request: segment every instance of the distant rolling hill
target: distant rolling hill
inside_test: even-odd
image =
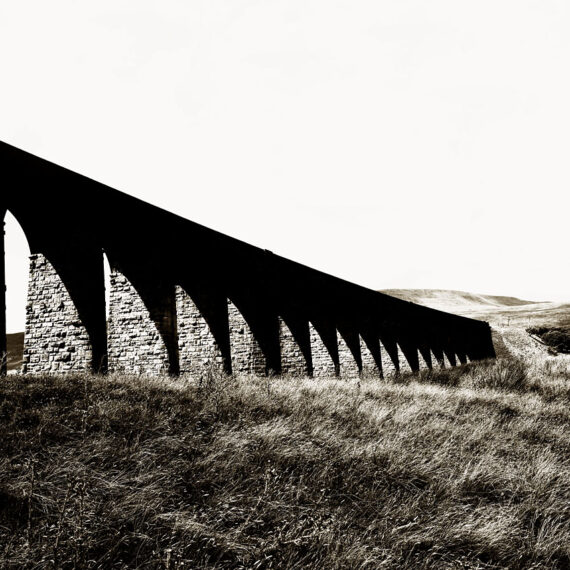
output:
[[[532,339],[527,332],[528,327],[570,327],[570,304],[561,302],[533,302],[509,296],[484,295],[452,290],[420,289],[388,289],[380,292],[408,301],[431,307],[440,310],[486,321],[491,325],[495,349],[498,356],[505,356],[510,353],[519,356],[527,356],[547,351],[537,341]]]
[[[508,296],[499,296],[476,294],[467,292],[451,290],[429,289],[385,289],[380,292],[408,301],[427,306],[444,311],[453,312],[474,311],[492,309],[503,309],[511,307],[518,307],[538,304],[537,302],[524,300]]]
[[[19,369],[22,363],[24,339],[24,333],[16,333],[12,334],[7,334],[7,341],[8,365],[8,370],[12,370]]]

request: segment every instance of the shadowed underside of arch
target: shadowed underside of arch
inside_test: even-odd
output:
[[[78,370],[120,370],[132,373],[201,374],[205,366],[224,372],[285,373],[334,376],[387,375],[407,367],[414,371],[446,361],[450,364],[495,357],[488,324],[395,299],[326,274],[252,246],[155,207],[1,142],[0,161],[3,175],[0,214],[10,211],[18,220],[28,240],[31,252],[30,287],[26,332],[26,357],[28,372],[57,373]],[[4,263],[0,269],[0,354],[6,351]],[[103,253],[107,255],[112,269],[109,326],[106,322]]]

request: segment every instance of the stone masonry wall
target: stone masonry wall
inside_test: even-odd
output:
[[[443,366],[443,358],[437,357],[433,350],[429,352],[431,352],[432,369],[437,370],[435,369],[442,368]]]
[[[234,374],[244,373],[249,374],[264,375],[266,372],[266,359],[249,325],[239,310],[234,303],[228,300],[228,316],[230,339],[232,370]]]
[[[402,373],[412,373],[412,370],[400,346],[398,344],[398,352],[399,372]]]
[[[444,363],[446,368],[448,368],[456,366],[457,361],[454,353],[450,351],[448,352],[444,351]]]
[[[388,378],[396,373],[397,371],[396,367],[390,356],[388,351],[381,342],[381,356],[382,370],[382,374],[384,378]]]
[[[50,262],[41,254],[30,255],[30,267],[26,313],[23,372],[38,374],[42,373],[57,374],[73,371],[84,372],[91,372],[93,355],[89,335],[81,322],[76,308],[66,287]]]
[[[422,351],[418,350],[418,354],[419,370],[425,370],[430,368],[430,364],[427,362],[422,353]]]
[[[114,372],[121,372],[139,374],[161,374],[169,372],[169,361],[167,349],[164,341],[150,315],[149,311],[136,290],[126,277],[116,269],[112,269],[109,308],[108,337],[108,351],[109,371]]]
[[[377,364],[371,351],[362,337],[360,337],[360,348],[362,363],[362,375],[365,377],[380,377],[380,371]],[[376,345],[375,350],[380,351],[378,340],[375,340]]]
[[[281,370],[282,374],[300,375],[305,376],[309,374],[309,368],[304,355],[299,345],[295,339],[291,331],[283,319],[279,316],[279,332],[281,359]]]
[[[320,335],[312,323],[309,324],[310,332],[311,349],[313,368],[313,377],[333,377],[337,375],[336,367],[333,359],[321,338]]]
[[[339,374],[341,378],[358,378],[360,375],[358,364],[346,341],[339,332],[337,332],[339,363],[340,367]]]
[[[181,286],[176,286],[176,300],[178,331],[180,374],[188,374],[195,377],[200,377],[209,370],[222,373],[224,369],[222,354],[208,324],[192,299]]]

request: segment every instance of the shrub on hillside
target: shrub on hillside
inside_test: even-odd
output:
[[[479,373],[474,375],[472,382],[473,386],[477,388],[490,388],[506,390],[524,390],[528,388],[528,373],[526,364],[522,360],[511,358],[513,359],[497,359],[495,366],[489,366],[482,369]]]
[[[538,337],[549,347],[555,350],[556,352],[570,354],[570,327],[532,327],[527,329],[527,332]]]

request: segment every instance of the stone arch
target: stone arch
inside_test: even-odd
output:
[[[398,369],[399,373],[404,373],[408,374],[413,372],[412,366],[410,364],[406,355],[402,349],[401,345],[398,342]]]
[[[443,351],[442,368],[450,368],[454,366],[455,366],[455,361],[451,361],[448,355],[445,351]]]
[[[196,300],[181,286],[176,285],[176,304],[179,358],[180,373],[200,378],[209,371],[220,373],[225,372],[225,360],[221,348],[221,344],[215,336],[215,326],[199,307]],[[226,327],[227,325],[227,313],[226,315]]]
[[[22,368],[23,372],[56,374],[74,371],[101,372],[106,370],[106,335],[103,262],[102,251],[90,244],[76,240],[53,237],[46,227],[26,214],[24,204],[20,209],[4,208],[2,218],[8,209],[20,225],[29,244],[30,256],[24,349],[24,360]],[[0,334],[5,345],[5,297]],[[2,259],[2,285],[5,285],[5,267]],[[65,226],[61,231],[65,235]]]
[[[88,372],[92,371],[93,348],[86,328],[81,319],[69,292],[60,276],[48,259],[42,254],[31,254],[30,259],[30,272],[24,341],[24,371],[30,373],[62,373],[71,371]]]
[[[460,350],[456,350],[455,354],[456,364],[458,365],[462,364],[466,364],[468,362],[467,357],[467,356],[464,352]]]
[[[321,324],[317,327],[315,323],[311,321],[309,325],[313,371],[313,376],[320,378],[339,376],[337,333],[336,328],[332,327],[327,328],[325,325]]]
[[[419,352],[418,360],[419,366],[419,370],[426,370],[432,368],[431,356],[429,350],[421,349],[420,347]]]
[[[176,311],[175,288],[167,280],[161,281],[154,280],[154,276],[142,271],[131,270],[127,272],[115,262],[112,256],[108,256],[111,266],[111,288],[109,298],[108,347],[109,371],[139,374],[177,374],[179,370],[178,351],[176,339]]]
[[[455,348],[454,344],[453,339],[449,333],[445,332],[441,332],[440,344],[443,355],[444,364],[446,368],[456,366],[458,361],[456,359],[455,352]]]
[[[398,360],[398,355],[396,342],[391,346],[389,345],[387,340],[381,340],[380,343],[381,358],[382,376],[386,379],[394,375],[398,372],[398,368],[397,364]]]
[[[362,368],[361,372],[363,377],[370,377],[379,378],[382,374],[382,367],[380,343],[377,337],[371,337],[367,343],[361,335],[359,338],[362,364]]]
[[[312,373],[312,368],[310,338],[310,334],[308,322],[295,319],[288,317],[279,317],[279,334],[281,365],[281,370],[282,374],[286,374],[307,376]]]
[[[23,348],[29,269],[30,246],[24,230],[14,215],[8,211],[0,212],[0,218],[5,229],[2,233],[1,239],[0,279],[0,375],[9,371],[21,371],[23,362]]]
[[[339,364],[339,376],[349,378],[356,378],[360,376],[362,368],[362,362],[360,340],[358,333],[337,331],[337,340]]]
[[[432,348],[431,353],[431,364],[432,364],[431,368],[434,370],[439,368],[443,368],[445,367],[444,362],[443,352],[435,348]]]
[[[233,374],[243,373],[259,375],[265,375],[267,372],[267,359],[265,354],[261,347],[258,337],[254,333],[250,324],[234,302],[228,298],[227,302],[231,358],[231,368]]]

